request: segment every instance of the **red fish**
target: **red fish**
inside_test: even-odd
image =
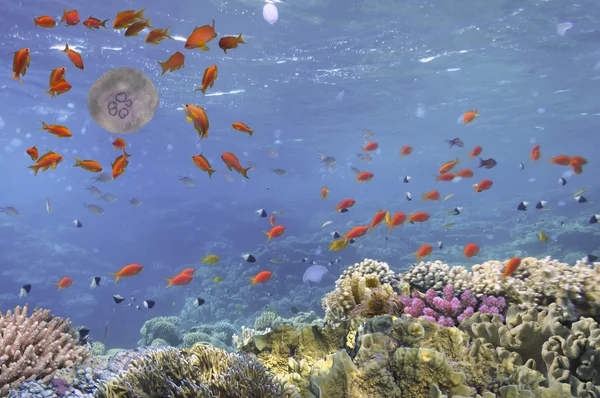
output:
[[[427,221],[430,217],[429,213],[423,212],[417,212],[411,215],[410,215],[408,219],[411,224],[417,223],[421,223]]]
[[[269,243],[271,239],[281,236],[285,231],[285,227],[280,225],[276,226],[275,226],[269,231],[264,231],[264,232],[268,237],[267,242],[265,243]]]
[[[181,52],[177,52],[172,55],[164,62],[158,61],[157,64],[161,65],[162,71],[161,75],[164,75],[167,71],[172,72],[178,70],[184,66],[185,56]]]
[[[269,217],[269,221],[272,226],[275,226],[275,217],[276,216],[272,215]]]
[[[384,210],[379,210],[375,215],[370,225],[369,226],[369,230],[373,229],[383,221],[386,217],[388,213],[388,212]]]
[[[113,162],[111,165],[112,171],[112,176],[115,180],[126,171],[126,167],[127,167],[129,163],[128,158],[131,157],[131,154],[127,154],[126,151],[123,151],[123,155],[118,156]]]
[[[474,184],[474,188],[476,194],[477,193],[487,190],[489,190],[493,185],[493,181],[489,180],[490,179],[486,179],[477,184]]]
[[[438,172],[439,175],[445,174],[451,171],[456,165],[460,163],[460,161],[458,157],[455,157],[457,158],[453,161],[449,161],[444,163],[440,168]]]
[[[448,182],[454,180],[455,176],[453,173],[443,173],[445,174],[437,175],[435,176],[436,180],[436,182],[442,181],[444,182]]]
[[[513,274],[521,264],[521,259],[517,257],[513,258],[512,258],[507,262],[505,270],[503,274],[502,273],[502,278],[503,280],[507,277]]]
[[[386,215],[386,225],[388,225],[388,233],[390,233],[392,229],[396,227],[401,226],[406,222],[407,217],[405,213],[401,212],[398,212],[393,215],[393,218],[388,212]]]
[[[115,149],[121,150],[125,150],[126,148],[126,142],[121,138],[116,138],[113,142],[112,144]]]
[[[479,116],[478,112],[476,107],[474,110],[465,112],[463,116],[463,124],[468,124],[475,120],[475,118]]]
[[[405,145],[400,150],[401,157],[403,157],[411,154],[413,150],[413,148]]]
[[[550,157],[550,163],[548,164],[552,165],[555,164],[563,166],[568,166],[570,162],[570,157],[569,157],[565,155],[561,155],[554,157]]]
[[[55,98],[57,96],[65,93],[69,91],[72,87],[69,83],[64,80],[49,88],[51,89],[44,91],[51,95],[51,98]]]
[[[338,212],[349,209],[350,208],[356,203],[355,200],[351,199],[345,199],[341,201],[335,208]]]
[[[116,273],[109,273],[109,274],[114,276],[115,278],[114,283],[118,283],[116,282],[121,278],[129,277],[137,275],[143,270],[143,266],[142,265],[133,263],[135,264],[130,264],[124,267]]]
[[[136,21],[145,19],[143,14],[146,9],[145,8],[136,12],[135,10],[129,10],[123,11],[118,13],[116,17],[113,25],[113,29],[122,29],[127,28],[131,25]]]
[[[367,182],[371,180],[374,176],[374,174],[370,172],[366,171],[362,171],[364,172],[360,172],[356,177],[356,181],[359,182]]]
[[[210,179],[211,177],[212,179],[212,175],[215,171],[211,166],[209,162],[202,154],[196,156],[192,156],[192,159],[196,166],[202,170],[208,173]]]
[[[377,150],[379,145],[378,144],[377,142],[369,142],[363,147],[363,151],[366,152],[373,151]]]
[[[248,279],[252,281],[252,285],[254,285],[257,283],[264,283],[271,279],[272,275],[272,272],[268,271],[261,271],[254,277],[249,277]]]
[[[49,80],[49,88],[51,88],[55,86],[61,82],[65,81],[66,68],[65,67],[61,67],[53,70],[51,72]]]
[[[477,146],[471,151],[469,159],[472,159],[479,156],[482,152],[482,148],[481,146]]]
[[[204,109],[195,105],[189,104],[184,104],[184,111],[186,115],[186,119],[189,123],[193,122],[195,130],[196,130],[201,140],[204,138],[209,136],[209,120],[206,113]]]
[[[102,21],[97,18],[91,16],[83,22],[83,25],[89,29],[98,29],[101,27],[108,28],[105,26],[106,22],[110,19],[108,19]]]
[[[465,169],[455,172],[455,177],[468,178],[474,177],[473,176],[473,172],[469,169]]]
[[[35,25],[35,26],[39,26],[43,28],[53,28],[57,25],[55,19],[49,16],[41,16],[37,18],[33,17]]]
[[[350,239],[354,239],[363,236],[368,232],[369,228],[368,226],[358,226],[353,228],[345,235],[344,236],[344,241],[346,242],[350,240]]]
[[[251,137],[252,135],[252,133],[256,130],[251,129],[245,124],[241,122],[234,122],[231,127],[238,131],[249,134]]]
[[[67,53],[69,59],[73,64],[76,67],[81,70],[84,70],[84,66],[81,55],[77,52],[69,48],[68,43],[66,43],[66,46],[63,52]]]
[[[534,162],[540,159],[541,155],[540,149],[540,145],[535,145],[532,149],[530,154],[530,158],[532,162]]]
[[[421,194],[422,198],[421,203],[428,200],[436,201],[440,199],[440,195],[438,191],[436,190],[429,191],[431,192]]]
[[[329,191],[328,187],[326,186],[324,186],[323,188],[322,186],[320,198],[322,199],[326,199],[328,197]]]
[[[213,18],[212,22],[212,26],[208,25],[204,25],[199,27],[196,27],[190,35],[187,40],[184,47],[187,49],[191,49],[198,48],[203,51],[207,51],[210,49],[205,45],[212,40],[217,36],[215,29],[215,22]]]
[[[479,246],[473,243],[472,243],[465,245],[464,251],[463,251],[467,259],[469,259],[474,256],[476,256],[479,252]]]
[[[193,279],[193,273],[185,272],[185,271],[171,278],[165,278],[165,279],[168,283],[169,284],[165,287],[168,288],[174,285],[178,286],[182,285],[186,285],[190,283]]]
[[[432,251],[432,246],[427,244],[423,244],[413,256],[417,256],[417,260],[416,262],[418,263],[424,258],[430,255]]]
[[[240,173],[244,177],[248,179],[247,171],[251,169],[252,167],[243,168],[240,163],[238,158],[234,154],[230,152],[226,152],[221,155],[221,158],[231,172],[232,169]]]
[[[39,154],[38,150],[36,146],[34,146],[26,150],[26,154],[28,154],[34,162],[35,161],[38,159],[39,155]]]
[[[73,283],[73,280],[69,277],[64,277],[59,281],[61,282],[56,282],[53,284],[57,285],[59,291],[62,289],[70,287]]]
[[[13,64],[13,73],[12,78],[17,79],[23,86],[23,83],[20,78],[20,76],[25,76],[27,69],[30,64],[30,48],[24,48],[14,53]]]
[[[63,16],[60,22],[58,23],[66,22],[67,27],[68,26],[72,26],[76,25],[80,22],[80,18],[77,10],[73,10],[67,11],[66,7],[65,7],[63,12]]]
[[[246,44],[242,36],[242,33],[240,33],[239,36],[231,36],[223,37],[220,39],[218,44],[221,49],[224,50],[224,53],[227,54],[227,50],[231,49],[238,48],[238,44]]]

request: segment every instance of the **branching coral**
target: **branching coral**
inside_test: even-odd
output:
[[[52,316],[49,310],[44,310],[37,308],[28,317],[28,305],[21,307],[16,307],[14,312],[8,311],[3,316],[0,312],[0,397],[6,396],[10,388],[25,380],[41,380],[46,383],[50,382],[57,370],[87,361],[90,357],[87,347],[77,345],[79,339],[71,328],[70,320]]]

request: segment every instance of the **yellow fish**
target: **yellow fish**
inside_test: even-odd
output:
[[[332,242],[328,249],[331,251],[338,251],[343,249],[348,246],[349,242],[344,239],[340,239]]]
[[[544,232],[540,232],[539,235],[539,240],[544,243],[546,243],[547,242],[549,238],[548,237]]]
[[[217,283],[223,280],[223,278],[219,276],[217,276],[213,278],[213,282]]]
[[[442,200],[445,201],[449,199],[455,195],[453,193],[448,195]]]
[[[216,255],[212,254],[210,254],[205,257],[201,259],[202,262],[207,264],[214,265],[220,262],[220,257]]]

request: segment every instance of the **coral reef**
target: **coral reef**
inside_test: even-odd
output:
[[[182,337],[177,327],[179,320],[177,316],[170,316],[168,317],[159,317],[153,318],[145,322],[140,331],[141,338],[138,342],[138,346],[142,347],[152,345],[154,340],[159,339],[162,341],[166,341],[168,345],[176,346],[182,343]]]
[[[87,347],[78,345],[79,340],[75,332],[71,327],[70,320],[51,315],[49,310],[44,310],[36,308],[28,316],[28,305],[21,307],[16,307],[13,312],[9,310],[3,316],[0,312],[0,397],[6,396],[11,388],[26,380],[40,380],[45,383],[49,383],[59,369],[86,362],[90,357]]]

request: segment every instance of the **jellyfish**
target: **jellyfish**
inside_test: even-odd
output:
[[[319,283],[322,279],[325,274],[329,272],[326,266],[319,265],[313,265],[308,267],[305,272],[303,276],[303,282],[306,283],[308,282]]]
[[[278,12],[277,8],[274,4],[268,3],[264,5],[263,12],[263,16],[266,21],[270,24],[274,24],[278,19]]]
[[[565,36],[567,31],[567,30],[571,29],[574,25],[570,22],[564,22],[557,25],[557,34],[560,36]]]
[[[126,134],[140,130],[143,126],[151,120],[159,103],[158,92],[151,80],[142,72],[133,68],[124,67],[110,70],[99,78],[92,86],[88,94],[88,110],[90,115],[99,126],[112,133]]]

